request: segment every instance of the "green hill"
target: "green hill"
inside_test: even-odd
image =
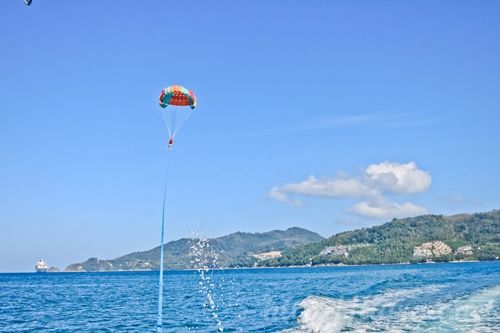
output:
[[[435,261],[472,260],[498,260],[500,256],[500,209],[488,213],[465,214],[451,216],[427,215],[402,219],[396,219],[378,226],[340,233],[326,239],[313,232],[299,228],[291,228],[284,231],[277,230],[264,233],[250,233],[238,232],[225,236],[204,241],[186,238],[166,243],[164,252],[166,268],[171,269],[179,269],[192,268],[200,265],[208,267],[249,267],[258,266],[269,267],[303,265],[411,263]],[[82,263],[69,265],[65,271],[158,270],[159,264],[160,248],[156,247],[148,251],[136,252],[111,260],[99,260],[93,257]]]
[[[193,268],[195,259],[202,260],[204,265],[212,266],[227,267],[253,266],[258,260],[254,255],[271,251],[280,251],[325,239],[316,233],[303,229],[294,227],[283,231],[278,230],[262,233],[252,233],[238,232],[221,237],[201,241],[197,239],[190,239],[186,238],[166,243],[164,249],[165,267],[169,269],[180,269]],[[70,265],[64,271],[107,271],[130,270],[155,270],[159,269],[160,246],[150,250],[131,253],[112,260],[100,260],[96,258],[91,258],[84,262]],[[200,247],[204,247],[202,252]]]
[[[497,260],[500,256],[500,209],[488,213],[465,214],[452,216],[430,215],[401,219],[396,219],[381,225],[337,234],[327,239],[284,251],[281,257],[259,262],[258,265],[263,266],[315,265],[324,264],[374,264],[437,261],[468,260]]]

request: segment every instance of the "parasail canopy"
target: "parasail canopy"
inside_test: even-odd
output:
[[[189,90],[182,86],[178,85],[171,85],[161,91],[159,98],[159,103],[169,136],[169,141],[168,145],[169,149],[172,149],[175,136],[190,116],[192,110],[196,107],[197,101],[193,91]]]
[[[159,99],[159,104],[162,108],[166,108],[168,105],[181,106],[190,106],[193,110],[196,106],[196,98],[193,91],[189,90],[182,86],[178,85],[172,85],[162,90]]]

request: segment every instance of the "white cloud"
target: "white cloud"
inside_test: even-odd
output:
[[[354,178],[328,178],[318,179],[313,176],[311,176],[304,181],[296,183],[287,184],[283,186],[273,188],[282,194],[286,195],[286,193],[292,193],[315,196],[338,197],[358,197],[368,193],[371,190],[360,181]]]
[[[276,201],[291,205],[291,206],[298,207],[302,206],[302,202],[300,200],[294,199],[290,199],[288,195],[282,191],[277,187],[273,187],[270,191],[268,195],[269,195],[269,197]]]
[[[372,202],[363,201],[356,204],[350,210],[351,212],[365,217],[374,218],[391,218],[410,217],[429,213],[426,208],[410,203],[401,203],[388,202],[384,200],[379,200],[377,201],[370,201]]]
[[[379,189],[382,191],[389,191],[397,193],[409,193],[407,194],[422,192],[426,191],[430,186],[432,179],[429,173],[418,168],[415,162],[410,162],[405,164],[393,163],[387,161],[377,164],[373,164],[369,165],[365,172],[367,181],[374,187]]]
[[[415,162],[400,163],[384,161],[378,164],[370,164],[360,177],[330,177],[318,178],[311,176],[302,181],[273,187],[267,195],[274,200],[294,206],[302,206],[302,202],[296,196],[305,196],[339,198],[363,198],[366,199],[354,205],[350,210],[354,214],[375,218],[414,216],[427,213],[426,208],[410,203],[398,203],[386,201],[383,194],[390,193],[396,195],[407,195],[427,191],[431,184],[432,178],[428,172],[418,168]]]
[[[290,194],[312,196],[318,196],[338,198],[343,197],[357,197],[369,194],[370,190],[363,183],[356,179],[352,178],[328,178],[318,179],[313,176],[312,176],[301,182],[288,184],[274,187],[269,191],[268,196],[275,200],[295,207],[299,207],[303,205],[302,201],[290,198]]]

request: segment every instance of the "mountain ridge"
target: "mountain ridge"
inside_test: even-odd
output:
[[[494,210],[489,212],[446,216],[429,214],[420,216],[393,220],[375,226],[346,231],[324,238],[318,234],[302,228],[294,227],[284,230],[274,230],[262,233],[237,232],[216,238],[204,240],[189,238],[184,238],[165,243],[165,267],[172,269],[198,268],[200,264],[204,267],[230,268],[235,267],[275,267],[298,266],[384,264],[466,260],[498,260],[500,256],[500,210]],[[159,246],[149,250],[133,252],[111,260],[99,260],[93,257],[82,263],[69,265],[65,271],[158,270],[160,251]]]
[[[229,267],[253,265],[255,260],[252,254],[263,253],[270,251],[279,251],[313,242],[325,239],[318,234],[303,228],[293,227],[284,230],[274,230],[266,232],[236,232],[219,237],[202,240],[218,253],[217,265],[224,267]],[[159,269],[160,246],[144,251],[137,251],[109,260],[100,260],[96,258],[90,258],[86,261],[68,265],[64,271],[76,272],[83,271],[109,271],[132,270],[154,270]],[[192,252],[199,242],[200,238],[181,238],[164,244],[165,267],[172,269],[182,269],[193,268],[192,259]]]

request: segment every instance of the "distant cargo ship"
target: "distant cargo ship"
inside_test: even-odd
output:
[[[48,266],[46,262],[44,260],[40,259],[36,264],[35,267],[35,271],[38,273],[43,273],[47,272],[48,268]]]

